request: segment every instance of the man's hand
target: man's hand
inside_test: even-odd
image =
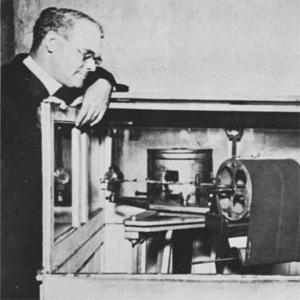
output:
[[[83,96],[82,101],[82,106],[76,120],[76,126],[79,127],[88,124],[92,126],[98,123],[102,118],[108,107],[110,97],[112,89],[111,84],[107,80],[103,79],[99,79],[88,88]]]
[[[58,105],[61,110],[66,110],[68,106],[67,105],[63,100],[58,98],[54,96],[49,96],[49,97],[43,100],[43,102],[48,103],[54,103]]]

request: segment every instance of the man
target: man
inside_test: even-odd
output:
[[[38,285],[35,278],[37,271],[41,267],[42,255],[42,236],[41,147],[41,135],[38,123],[37,110],[42,101],[58,102],[62,107],[71,102],[79,96],[83,95],[82,106],[76,121],[78,127],[97,124],[102,118],[107,108],[112,88],[116,86],[113,76],[103,68],[99,67],[103,33],[100,24],[81,12],[69,9],[57,8],[46,8],[41,14],[34,27],[32,48],[29,55],[19,55],[10,63],[2,68],[1,139],[2,188],[1,193],[1,244],[2,248],[1,267],[1,285],[2,299],[31,299],[38,298]]]

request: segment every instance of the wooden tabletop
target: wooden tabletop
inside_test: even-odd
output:
[[[205,228],[205,216],[198,214],[179,213],[159,212],[150,210],[134,216],[130,217],[124,221],[125,228],[125,232],[155,232],[171,230],[177,230],[197,228]]]

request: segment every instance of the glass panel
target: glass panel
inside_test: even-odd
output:
[[[102,157],[101,147],[103,147],[101,138],[99,132],[91,131],[89,135],[88,160],[87,158],[88,178],[88,218],[90,219],[97,214],[103,205],[101,201],[105,196],[104,190],[102,185],[100,184],[101,170],[103,167],[104,162],[101,161]]]
[[[54,238],[56,239],[62,234],[68,230],[72,225],[72,204],[71,189],[72,185],[71,170],[71,134],[72,124],[56,123],[54,126],[54,142],[55,152],[54,183]]]

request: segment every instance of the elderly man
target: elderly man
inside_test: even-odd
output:
[[[75,10],[51,7],[43,10],[34,27],[32,48],[29,55],[20,54],[10,63],[2,68],[2,107],[1,124],[2,128],[1,159],[2,166],[1,217],[1,244],[2,248],[1,285],[2,299],[31,299],[38,298],[38,285],[35,279],[37,271],[41,266],[42,241],[41,236],[42,231],[41,156],[41,135],[38,123],[37,110],[42,101],[56,102],[62,107],[82,95],[82,106],[76,121],[77,127],[93,125],[100,121],[107,108],[111,90],[117,86],[113,76],[107,71],[100,67],[103,32],[100,24],[86,14]]]

